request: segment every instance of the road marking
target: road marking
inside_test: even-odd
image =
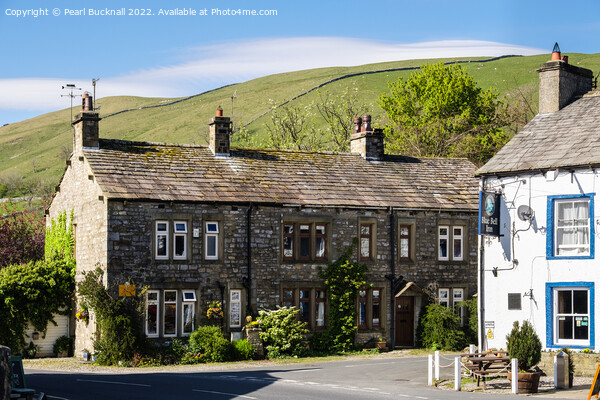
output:
[[[428,400],[428,398],[427,397],[423,397],[415,396],[415,398],[419,399]]]
[[[250,399],[255,400],[258,398],[244,395],[229,393],[213,391],[201,390],[196,389],[192,389],[192,391],[197,392],[207,393],[216,394],[227,396],[233,396],[237,397]]]
[[[55,396],[47,395],[46,398],[51,399],[64,400],[68,400],[70,399]]]
[[[110,384],[123,385],[135,386],[146,387],[152,387],[152,385],[125,382],[111,381],[96,380],[82,379],[77,379],[77,381],[81,382],[102,383]]]
[[[377,365],[396,364],[396,362],[383,362],[381,363],[374,363],[356,364],[348,365],[344,366],[345,368],[362,367],[366,366]]]

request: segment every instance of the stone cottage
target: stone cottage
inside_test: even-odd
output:
[[[210,122],[210,142],[209,147],[99,139],[99,115],[89,109],[90,98],[85,98],[83,111],[74,119],[74,150],[48,212],[53,219],[60,212],[73,210],[78,277],[99,265],[105,272],[105,283],[116,295],[147,286],[145,334],[156,339],[188,336],[205,317],[210,301],[222,301],[224,308],[223,326],[226,332],[240,332],[247,316],[260,309],[294,305],[301,310],[300,317],[313,332],[327,328],[328,295],[317,271],[335,259],[357,239],[353,260],[368,265],[370,287],[360,291],[357,306],[360,343],[382,336],[393,346],[413,346],[418,315],[425,298],[430,297],[449,307],[476,293],[477,259],[477,180],[473,179],[474,167],[468,160],[424,159],[385,155],[382,131],[371,129],[369,116],[356,119],[350,154],[230,148],[231,122],[219,109]],[[92,313],[89,323],[76,322],[76,349],[90,348],[95,319]]]

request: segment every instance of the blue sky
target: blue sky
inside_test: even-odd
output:
[[[600,0],[583,0],[578,2],[519,0],[443,0],[299,1],[133,0],[0,0],[0,125],[20,121],[43,113],[69,107],[69,102],[60,86],[71,82],[88,91],[92,91],[91,78],[100,78],[97,88],[98,97],[121,95],[172,97],[191,95],[220,86],[274,73],[337,65],[357,65],[375,62],[420,58],[550,53],[556,40],[564,53],[600,53]],[[264,16],[226,15],[228,10],[275,10],[276,15]],[[89,15],[92,8],[96,13],[125,8],[125,14],[154,14],[150,15]],[[159,15],[162,10],[196,10],[196,15]]]

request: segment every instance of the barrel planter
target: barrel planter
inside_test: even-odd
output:
[[[541,373],[537,372],[529,373],[531,372],[526,372],[522,373],[518,373],[518,393],[537,393],[538,391],[539,381]],[[512,374],[508,373],[509,380],[513,379],[512,378]]]

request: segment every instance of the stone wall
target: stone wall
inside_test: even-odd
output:
[[[199,320],[203,319],[209,302],[216,300],[223,301],[227,316],[227,293],[232,289],[242,289],[243,304],[242,319],[246,314],[246,293],[243,280],[248,274],[247,249],[248,206],[186,203],[119,201],[108,201],[108,274],[112,289],[127,282],[155,290],[195,290],[198,298],[196,314]],[[253,313],[262,308],[274,308],[283,304],[282,297],[284,288],[323,288],[322,280],[318,276],[318,271],[341,254],[359,234],[359,223],[370,222],[375,227],[376,241],[372,259],[363,261],[369,268],[368,278],[373,287],[382,288],[382,329],[360,333],[363,341],[375,336],[389,337],[392,308],[390,304],[390,282],[384,277],[391,273],[390,216],[388,210],[374,210],[253,206],[250,212],[251,259],[251,282],[250,305]],[[417,211],[394,212],[395,222],[414,224],[414,259],[408,262],[396,262],[396,273],[435,294],[437,287],[462,287],[467,298],[476,292],[477,250],[476,213],[448,213]],[[283,224],[289,222],[318,222],[327,224],[327,260],[309,262],[283,259],[282,248]],[[156,220],[173,221],[186,221],[188,225],[188,257],[183,260],[155,260],[155,224]],[[464,227],[464,261],[437,261],[437,228],[439,224],[460,225]],[[220,228],[220,256],[218,260],[204,260],[204,229],[206,221],[218,221]],[[358,259],[358,248],[352,257],[355,263]]]
[[[600,364],[600,354],[592,353],[579,353],[573,352],[572,355],[575,369],[574,376],[589,377],[594,377],[598,364]],[[547,375],[552,376],[554,372],[554,356],[559,352],[542,352],[542,359],[538,366]]]
[[[106,265],[106,246],[107,242],[106,215],[106,201],[101,190],[95,182],[92,172],[82,153],[73,153],[68,164],[60,185],[60,190],[56,193],[49,210],[49,217],[46,222],[50,224],[51,219],[56,219],[59,213],[64,211],[69,215],[73,211],[73,223],[75,239],[75,253],[77,269],[76,281],[82,280],[82,272],[92,270],[98,266],[102,267]],[[92,334],[93,322],[89,325],[79,321],[75,321],[75,350],[77,355],[85,347],[92,350]]]

